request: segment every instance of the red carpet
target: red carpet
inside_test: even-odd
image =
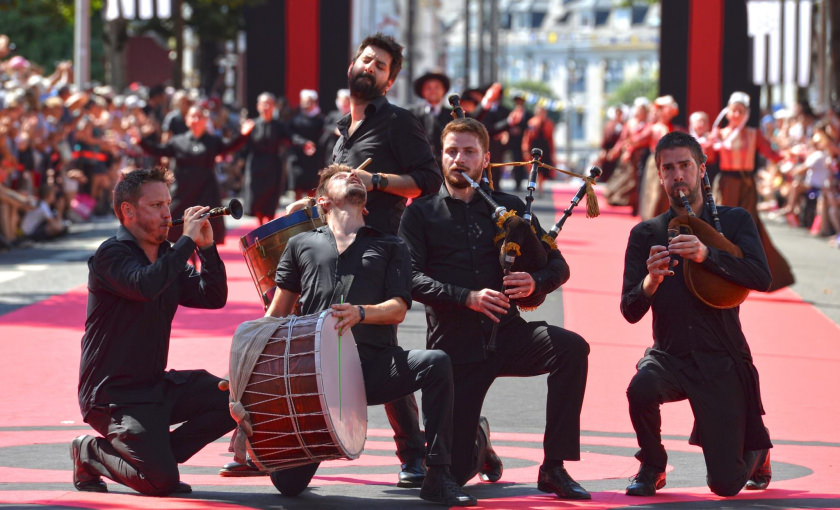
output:
[[[631,326],[618,313],[623,260],[629,230],[637,222],[623,209],[603,205],[600,218],[585,219],[585,204],[578,207],[556,240],[572,269],[572,278],[563,288],[565,326],[583,335],[591,345],[589,380],[582,414],[583,460],[567,467],[578,480],[614,480],[617,490],[594,492],[591,502],[561,502],[550,496],[532,494],[480,499],[481,508],[613,508],[657,504],[672,508],[722,508],[721,499],[711,494],[699,476],[696,487],[665,488],[656,498],[629,498],[623,495],[624,481],[639,467],[631,452],[636,446],[627,412],[625,391],[637,361],[651,341],[650,318]],[[833,393],[840,385],[840,329],[789,289],[772,294],[752,294],[742,307],[741,318],[761,376],[767,423],[776,446],[772,451],[773,464],[799,466],[789,478],[775,479],[767,491],[743,492],[730,502],[752,500],[776,503],[770,508],[835,508],[840,500],[837,484],[840,447],[835,423],[840,419],[840,404]],[[147,508],[151,501],[128,494],[82,494],[71,488],[67,443],[83,429],[76,398],[80,342],[85,317],[86,289],[82,287],[0,317],[0,369],[6,382],[5,411],[0,419],[0,452],[18,447],[39,448],[52,445],[50,452],[60,452],[61,459],[51,462],[56,468],[23,468],[0,462],[0,503],[95,508]],[[170,368],[203,368],[218,374],[226,374],[230,339],[236,326],[263,313],[236,240],[257,225],[243,221],[221,249],[228,270],[230,298],[223,312],[180,309],[174,324]],[[505,443],[496,449],[505,460],[523,459],[525,467],[506,467],[502,482],[533,485],[541,455],[541,435],[494,432],[494,440]],[[183,480],[200,490],[200,486],[266,486],[266,478],[226,479],[216,476],[214,469],[230,459],[225,443],[217,442],[195,456],[186,466],[209,468],[203,472],[186,470]],[[684,439],[691,431],[691,415],[687,402],[663,406],[663,431],[669,453],[689,452],[699,459],[699,449],[689,446]],[[392,484],[394,468],[385,474],[363,474],[347,471],[348,461],[333,461],[315,476],[313,486]],[[389,431],[370,429],[366,452],[352,466],[397,466],[394,456],[375,454],[394,450]],[[154,498],[155,508],[247,508],[240,505],[200,499]],[[574,190],[555,191],[557,218],[568,205]],[[46,490],[42,484],[56,484]]]

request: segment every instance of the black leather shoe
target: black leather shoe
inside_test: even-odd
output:
[[[89,472],[82,462],[80,456],[83,441],[92,436],[82,435],[72,440],[70,447],[70,454],[73,465],[73,482],[74,486],[78,491],[91,492],[108,492],[107,486],[98,475]]]
[[[666,477],[665,473],[649,466],[642,465],[636,475],[631,479],[631,483],[626,487],[626,495],[633,496],[654,496],[656,491],[664,487],[666,483]]]
[[[772,473],[769,450],[764,450],[763,455],[764,458],[758,464],[755,470],[747,482],[744,488],[747,490],[763,490],[767,488],[772,477]]]
[[[565,499],[587,500],[591,499],[591,495],[574,480],[567,472],[564,467],[560,466],[547,469],[541,466],[539,472],[537,488],[543,492],[552,492],[556,494],[558,498]]]
[[[503,470],[503,463],[492,447],[490,440],[490,432],[488,419],[482,416],[479,421],[479,425],[480,431],[486,436],[485,459],[484,463],[479,471],[479,475],[481,480],[492,483],[496,482],[501,478]]]
[[[184,482],[180,481],[174,490],[173,490],[172,494],[188,494],[192,493],[192,487],[188,484]]]
[[[267,476],[267,472],[260,471],[251,459],[247,459],[246,463],[230,462],[224,465],[222,469],[219,471],[219,475],[225,477],[240,477],[263,476]]]
[[[476,498],[464,492],[454,479],[447,466],[433,466],[429,468],[422,485],[420,492],[420,496],[423,500],[451,507],[456,506],[461,507],[474,506],[478,503]]]
[[[305,490],[319,467],[320,462],[308,464],[271,472],[270,477],[273,484],[278,491],[285,496],[290,497],[296,497]]]
[[[422,458],[418,458],[401,465],[401,470],[398,477],[397,487],[406,488],[418,488],[422,486],[426,475],[426,469]]]

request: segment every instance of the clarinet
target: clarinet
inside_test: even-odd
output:
[[[584,183],[572,199],[569,206],[564,211],[563,215],[547,234],[547,235],[553,239],[557,239],[556,238],[563,227],[565,222],[572,213],[573,208],[577,206],[581,199],[585,196],[587,183],[585,181]],[[589,177],[595,179],[602,174],[602,169],[596,166],[592,166],[589,172]]]

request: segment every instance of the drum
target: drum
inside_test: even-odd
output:
[[[323,218],[319,216],[317,206],[300,210],[288,215],[270,221],[241,237],[241,250],[265,309],[270,305],[276,288],[274,278],[277,265],[288,240],[293,236],[299,233],[309,231],[325,224]]]
[[[340,336],[335,328],[337,320],[328,309],[319,314],[297,317],[291,316],[292,320],[279,326],[265,346],[254,367],[240,401],[250,415],[254,433],[247,441],[248,452],[259,469],[267,472],[339,458],[355,459],[361,454],[366,439],[367,405],[360,360],[352,332],[346,329]]]

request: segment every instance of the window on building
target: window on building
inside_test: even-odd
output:
[[[624,81],[624,67],[622,61],[610,59],[606,61],[605,72],[605,93],[613,93]]]
[[[610,14],[610,10],[606,9],[599,9],[595,11],[595,26],[604,26],[607,22]]]
[[[572,110],[570,117],[571,121],[572,139],[578,141],[584,140],[585,136],[585,119],[586,115],[584,109],[579,110]]]
[[[648,10],[648,6],[638,6],[634,5],[632,8],[632,25],[638,25],[644,23]]]
[[[586,61],[582,60],[572,60],[569,68],[570,76],[570,92],[586,92]]]

